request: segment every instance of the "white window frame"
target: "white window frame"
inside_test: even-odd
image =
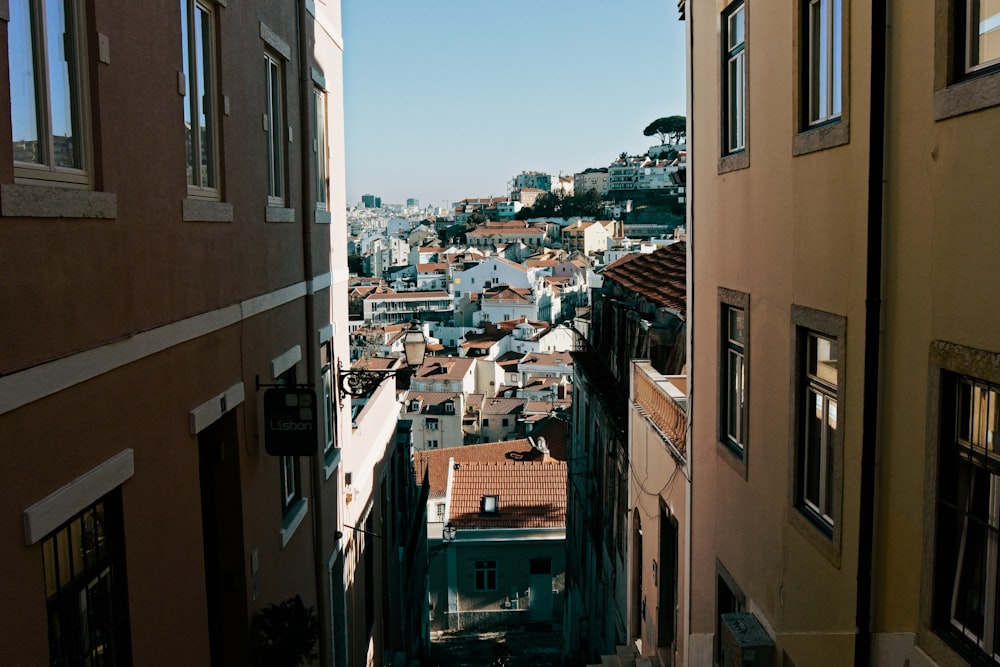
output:
[[[264,120],[264,129],[267,141],[268,204],[272,206],[284,206],[286,201],[285,166],[286,162],[286,152],[284,122],[285,96],[285,80],[284,63],[281,57],[265,50],[265,90],[266,94]]]
[[[939,366],[940,374],[931,389],[941,398],[939,434],[934,455],[938,468],[937,492],[926,507],[937,517],[932,551],[935,555],[932,607],[935,633],[971,663],[983,664],[1000,662],[1000,639],[996,625],[1000,611],[997,582],[1000,577],[1000,457],[997,450],[1000,430],[1000,377],[995,371],[998,354],[935,341],[931,349],[932,365]]]
[[[321,373],[323,410],[324,438],[324,459],[328,459],[334,448],[335,437],[334,428],[333,402],[334,398],[333,393],[333,381],[332,368],[330,364],[326,364],[322,369]]]
[[[73,0],[60,6],[71,8],[72,15],[65,17],[69,29],[64,33],[71,39],[62,39],[63,46],[70,44],[75,58],[67,65],[66,79],[68,106],[71,117],[72,132],[77,136],[76,149],[80,154],[74,166],[60,166],[55,163],[56,148],[53,117],[52,65],[49,60],[49,37],[46,33],[46,4],[44,0],[15,0],[8,9],[9,17],[8,28],[9,62],[11,69],[15,68],[13,50],[16,31],[22,20],[27,19],[28,55],[31,59],[32,75],[27,77],[30,82],[28,91],[15,90],[14,81],[25,73],[10,72],[12,129],[19,112],[14,100],[33,99],[35,104],[33,121],[38,147],[38,162],[14,161],[15,183],[55,185],[82,188],[91,188],[92,154],[89,105],[88,48],[86,25],[86,8],[83,0]],[[27,18],[23,13],[26,8],[28,12]]]
[[[315,200],[317,210],[329,210],[329,149],[328,142],[327,91],[317,85],[313,87],[313,144],[315,179]]]
[[[301,498],[301,494],[299,474],[299,458],[296,456],[287,456],[281,455],[279,461],[281,476],[282,513],[284,517],[294,510],[297,502]]]
[[[189,197],[215,200],[219,199],[219,165],[217,93],[216,76],[215,14],[213,5],[201,0],[181,0],[185,109],[191,120],[185,120],[185,131],[189,137],[190,149],[186,150],[187,188]],[[201,132],[205,132],[205,144],[195,138],[196,133],[200,137]],[[199,18],[203,27],[199,35]],[[204,173],[195,166],[203,166]],[[203,114],[205,127],[201,126]]]
[[[747,379],[746,371],[748,315],[745,308],[734,304],[723,303],[723,311],[722,324],[724,328],[722,338],[723,345],[722,372],[720,376],[721,420],[720,431],[722,442],[742,458],[745,451],[747,419],[746,383]],[[733,315],[742,316],[742,334],[739,338],[733,330]]]
[[[725,24],[723,50],[724,55],[723,84],[724,155],[729,155],[746,150],[746,124],[747,108],[746,85],[746,8],[744,0],[739,0],[728,7],[722,17]]]
[[[809,126],[830,122],[840,118],[843,105],[843,23],[842,0],[806,0],[805,16],[806,72],[807,121]]]
[[[996,38],[1000,42],[1000,11],[984,20],[980,18],[980,11],[983,4],[989,0],[965,0],[964,53],[964,64],[966,73],[973,73],[1000,65],[1000,56],[983,61],[979,60],[978,42],[984,35],[995,32]],[[955,0],[959,3],[963,0]],[[983,31],[984,26],[988,29]]]

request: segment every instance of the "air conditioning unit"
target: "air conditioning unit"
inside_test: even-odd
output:
[[[752,613],[741,612],[721,614],[721,664],[725,667],[773,667],[775,649],[773,640]]]

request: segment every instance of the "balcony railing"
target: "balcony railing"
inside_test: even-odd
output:
[[[673,378],[660,375],[644,364],[633,364],[634,390],[633,400],[638,409],[661,434],[675,453],[686,460],[686,450],[687,414],[686,409],[675,400],[660,383],[668,382]],[[677,378],[684,381],[676,384],[686,384],[686,378]],[[651,373],[655,375],[655,380]]]

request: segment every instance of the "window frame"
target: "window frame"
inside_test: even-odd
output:
[[[299,456],[279,456],[282,516],[287,517],[295,508],[301,497],[301,492]]]
[[[303,500],[300,456],[292,456],[280,455],[278,458],[281,507],[283,522],[287,523],[294,517],[299,508],[299,504]],[[295,386],[297,381],[294,365],[278,376],[274,382],[279,386]]]
[[[491,592],[497,590],[497,582],[498,568],[496,560],[478,560],[474,562],[474,590],[477,592]]]
[[[31,96],[34,102],[34,127],[40,163],[13,160],[14,183],[28,185],[45,185],[84,189],[93,189],[93,133],[90,103],[90,61],[87,26],[88,10],[83,0],[74,0],[63,5],[72,7],[72,16],[66,18],[66,25],[72,22],[71,30],[64,31],[72,37],[74,61],[67,69],[67,94],[72,120],[73,132],[80,135],[75,147],[79,152],[78,166],[61,166],[57,164],[53,114],[53,96],[44,0],[24,0],[28,12],[27,47],[30,52],[33,88]],[[13,127],[17,113],[14,108],[14,100],[26,98],[11,89],[10,94],[11,108],[12,142],[18,142],[13,136]],[[8,7],[8,40],[13,41],[14,10]],[[15,80],[14,64],[9,45],[8,56],[11,82]]]
[[[749,35],[748,0],[733,0],[721,14],[720,38],[720,150],[719,173],[749,167],[748,140],[749,122],[748,105],[748,74],[749,70],[748,55]],[[741,20],[741,33],[734,31],[733,20],[738,16]],[[738,43],[732,43],[733,32],[739,33],[741,37]]]
[[[992,413],[992,426],[996,427],[1000,398],[1000,385],[967,375],[945,372],[943,377],[938,471],[939,483],[935,497],[938,532],[934,547],[936,558],[934,620],[936,632],[947,643],[973,663],[1000,660],[1000,635],[997,624],[1000,613],[1000,594],[996,579],[1000,572],[998,557],[1000,550],[1000,453],[971,437],[963,438],[961,420],[966,415],[969,431],[974,430],[974,392],[985,392],[987,396],[987,413]],[[981,609],[965,607],[965,619],[957,618],[957,609],[961,596],[963,586]],[[982,580],[970,582],[967,567],[973,570],[982,563],[993,564],[992,570],[979,575]],[[947,530],[947,514],[953,514],[960,527],[957,533]],[[966,621],[980,611],[982,627],[978,631]],[[945,479],[949,471],[959,477],[963,471],[968,473],[967,485],[963,485],[960,480]],[[987,483],[985,499],[977,493],[977,481]],[[967,496],[964,508],[957,504],[963,488]],[[983,505],[979,508],[985,516],[976,516],[972,504]],[[967,386],[970,400],[963,401],[963,386]],[[941,497],[951,491],[957,498],[945,500]],[[963,416],[963,403],[967,403],[970,412]],[[980,533],[979,539],[969,533]],[[990,436],[998,431],[993,427]],[[983,427],[988,416],[983,416]]]
[[[313,136],[315,207],[316,211],[329,211],[329,159],[328,130],[328,94],[324,87],[317,85],[313,85],[313,112],[312,116],[313,126]]]
[[[804,9],[802,18],[803,22],[804,62],[805,66],[804,77],[806,92],[803,108],[805,112],[805,126],[810,127],[838,121],[842,114],[843,70],[843,15],[842,0],[802,0]]]
[[[1000,59],[996,59],[970,67],[967,61],[969,49],[969,29],[968,25],[969,5],[973,0],[935,0],[934,120],[941,121],[976,111],[1000,105]]]
[[[88,628],[93,629],[95,616],[106,611],[101,628],[106,631],[110,629],[110,652],[107,644],[101,653],[113,663],[131,664],[131,648],[124,538],[124,523],[121,492],[119,486],[78,512],[53,531],[40,540],[48,625],[50,665],[75,664],[96,649],[79,645],[83,640],[77,631]],[[87,516],[91,517],[95,533],[101,526],[98,517],[103,519],[105,549],[101,548],[101,537],[96,535],[97,545],[88,552],[82,548],[86,545]],[[84,602],[88,604],[86,621],[81,621],[78,615]],[[66,641],[58,642],[53,639],[53,632],[75,646],[66,647]],[[94,598],[103,593],[103,604],[90,605]],[[81,554],[75,558],[75,538],[80,541]],[[65,648],[78,654],[76,659],[66,654]],[[52,651],[60,647],[65,650],[59,655],[53,655]],[[91,631],[89,640],[93,641],[98,634]],[[62,575],[68,575],[67,580],[62,582]],[[68,562],[63,563],[62,557],[68,557]]]
[[[749,294],[735,290],[720,287],[718,291],[719,307],[719,344],[717,441],[732,463],[745,478],[747,474],[747,469],[749,418],[749,382],[750,374],[749,361],[750,339],[750,298]],[[728,422],[729,410],[732,398],[728,391],[729,368],[728,363],[730,352],[735,351],[728,330],[728,314],[736,310],[743,312],[742,373],[743,377],[742,396],[742,406],[740,417],[741,438],[739,443],[730,437]]]
[[[795,91],[795,126],[793,134],[792,154],[796,156],[847,144],[850,140],[850,107],[849,64],[850,48],[850,0],[799,0],[795,4],[798,43],[795,64],[797,85]],[[832,87],[835,81],[839,79],[839,112],[813,116],[811,110],[813,86],[817,77],[813,65],[814,43],[810,9],[818,3],[828,11],[830,34],[826,35],[829,58],[827,62],[826,83]],[[835,28],[839,19],[839,35]],[[835,96],[830,89],[831,98]]]
[[[330,342],[323,343],[321,355],[322,359],[321,376],[321,383],[323,407],[324,441],[323,455],[325,464],[329,464],[336,451],[335,443],[336,439],[335,432],[336,418],[334,404],[334,386],[330,349]]]
[[[265,96],[264,129],[267,141],[267,202],[269,206],[284,207],[287,200],[286,169],[287,150],[285,140],[284,120],[286,111],[285,70],[283,57],[266,48],[264,52],[265,68]]]
[[[981,5],[988,0],[956,0],[956,31],[962,36],[961,41],[956,38],[955,43],[956,48],[961,47],[961,67],[955,72],[960,76],[974,76],[980,72],[992,70],[1000,68],[1000,53],[997,57],[981,62],[973,62],[973,45],[977,40],[972,37],[981,38],[985,33],[973,30],[974,5]],[[1000,30],[1000,12],[989,18],[997,17],[997,27],[990,30]],[[981,19],[980,24],[985,23]]]
[[[217,63],[218,53],[216,35],[217,18],[214,5],[206,0],[182,0],[182,72],[184,80],[184,103],[186,111],[192,119],[201,119],[203,111],[205,125],[207,161],[207,172],[204,180],[196,175],[195,165],[201,164],[204,158],[200,141],[194,141],[193,131],[186,129],[186,167],[189,171],[185,178],[188,197],[194,199],[217,200],[221,198],[220,176],[219,117]],[[208,24],[199,36],[196,21],[200,11]],[[202,62],[197,58],[200,51],[203,55]],[[200,37],[208,43],[199,44]]]
[[[925,494],[924,514],[925,518],[924,530],[929,547],[923,550],[923,575],[931,584],[922,588],[920,645],[936,662],[954,662],[957,656],[971,664],[993,664],[993,660],[974,639],[950,623],[958,559],[957,548],[962,534],[949,530],[942,496],[959,494],[958,475],[948,476],[949,471],[958,473],[963,465],[974,473],[985,474],[990,482],[991,490],[995,492],[1000,471],[1000,459],[993,443],[994,450],[967,442],[961,444],[958,429],[959,399],[958,384],[963,380],[1000,391],[1000,353],[941,341],[932,341],[929,354],[926,455],[927,464],[926,487],[934,492]],[[993,549],[995,554],[998,529],[995,516],[986,520],[993,523],[986,528],[993,533]],[[994,629],[993,650],[1000,646],[1000,634]],[[995,607],[992,612],[995,621],[1000,612]],[[994,568],[1000,569],[995,559]]]
[[[840,566],[843,522],[842,511],[843,497],[844,428],[846,373],[846,317],[793,304],[791,311],[792,372],[789,385],[791,389],[790,459],[789,482],[790,501],[793,511],[788,513],[790,522],[835,566]],[[829,509],[828,515],[812,507],[805,497],[807,478],[805,467],[808,463],[806,435],[808,403],[805,396],[814,391],[824,391],[836,404],[836,421],[828,456],[820,459],[820,479],[824,480]],[[835,347],[837,355],[832,367],[836,373],[836,383],[820,382],[816,374],[810,374],[809,337],[830,340]]]

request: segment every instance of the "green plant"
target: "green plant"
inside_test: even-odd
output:
[[[255,614],[252,626],[254,645],[254,653],[256,664],[269,667],[298,667],[319,657],[315,649],[320,633],[319,619],[314,608],[305,606],[300,596],[296,596],[279,603],[267,605]]]

